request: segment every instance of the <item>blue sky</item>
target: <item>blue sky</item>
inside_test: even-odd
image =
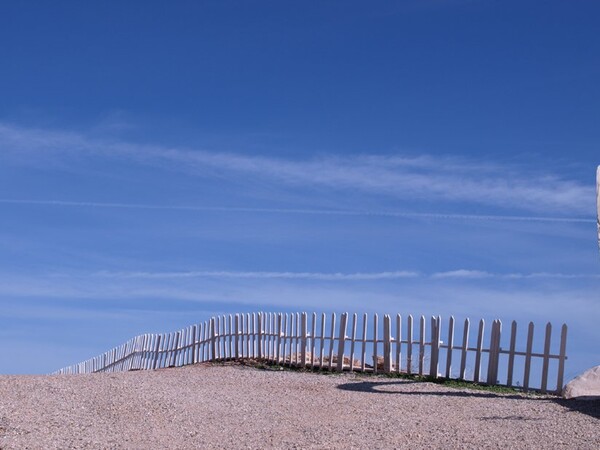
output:
[[[43,373],[85,359],[141,333],[171,331],[217,314],[257,310],[381,312],[512,320],[570,325],[568,377],[599,363],[600,267],[595,221],[595,170],[600,161],[600,36],[597,31],[598,2],[423,1],[395,2],[175,2],[4,2],[0,7],[0,295],[0,373]]]

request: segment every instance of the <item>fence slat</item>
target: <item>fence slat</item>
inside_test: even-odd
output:
[[[299,354],[300,332],[300,314],[296,312],[295,316],[296,328],[295,326],[294,353],[294,364],[297,366],[299,363]]]
[[[281,313],[278,313],[277,318],[277,332],[276,353],[276,360],[278,364],[281,362],[281,357],[282,335],[282,326],[283,317]]]
[[[324,312],[322,315],[321,321],[320,348],[320,359],[319,368],[321,369],[323,368],[324,360],[324,350],[325,334],[326,320],[326,316]]]
[[[563,389],[564,372],[564,368],[566,357],[566,352],[567,330],[567,325],[563,324],[561,328],[561,335],[560,348],[558,368],[556,389],[555,394],[561,394]]]
[[[407,319],[407,374],[412,374],[412,363],[413,341],[413,316],[409,315]]]
[[[392,349],[391,338],[392,340],[391,331],[391,321],[389,315],[384,315],[383,338],[384,343],[383,348],[383,353],[384,363],[383,368],[385,373],[390,373],[392,364],[391,357],[392,359]]]
[[[344,355],[346,335],[347,327],[347,323],[348,313],[343,313],[340,317],[340,323],[338,343],[337,362],[337,366],[336,368],[338,372],[342,372],[344,365]]]
[[[333,360],[334,344],[335,336],[336,314],[332,313],[332,319],[330,335],[329,341],[328,368],[329,372],[330,371],[332,370]]]
[[[551,339],[552,328],[551,323],[547,323],[545,331],[544,352],[542,368],[541,393],[546,393],[547,389],[549,362]]]
[[[396,373],[401,373],[401,366],[402,352],[401,348],[402,344],[402,318],[400,314],[397,314],[396,321],[396,363],[395,367]]]
[[[469,340],[470,320],[467,318],[464,323],[463,334],[463,338],[461,354],[461,363],[460,368],[459,379],[465,380],[466,374],[466,365],[468,346]]]
[[[361,366],[361,370],[363,373],[366,369],[366,355],[367,339],[367,335],[368,317],[367,313],[364,313],[363,318],[363,328],[362,339]]]
[[[351,336],[350,362],[350,366],[349,370],[352,372],[354,369],[355,347],[356,336],[357,322],[357,314],[353,313],[352,329]]]
[[[316,340],[316,329],[317,315],[314,311],[311,318],[311,324],[310,343],[311,341],[310,348],[310,365],[313,370],[315,367],[315,362]]]
[[[301,336],[302,334],[301,341],[301,366],[304,368],[307,364],[307,337],[308,333],[307,324],[307,313],[303,312],[301,316]]]
[[[483,348],[483,344],[485,323],[484,319],[480,319],[479,326],[478,334],[476,351],[475,360],[474,374],[473,381],[477,384],[480,380],[481,358]]]
[[[419,363],[418,373],[421,377],[423,374],[424,365],[425,349],[425,332],[426,328],[425,321],[425,317],[422,315],[420,318],[420,323],[419,346],[419,356],[418,365]]]
[[[434,378],[438,378],[438,362],[440,334],[440,320],[432,315],[431,322],[431,329],[430,336],[431,334],[430,353],[430,363],[429,376]]]
[[[529,387],[532,350],[533,342],[534,326],[533,322],[530,322],[528,327],[527,344],[527,348],[526,352],[524,372],[523,385],[523,391],[528,392]]]
[[[446,365],[445,378],[450,379],[451,377],[452,358],[453,354],[454,336],[454,329],[455,321],[454,316],[450,316],[449,321],[448,338],[446,358]]]
[[[373,319],[373,341],[372,339],[373,345],[372,347],[373,351],[372,357],[373,365],[373,373],[377,373],[378,369],[378,351],[377,346],[378,342],[378,314],[374,314]]]
[[[514,363],[516,343],[517,329],[517,322],[513,320],[511,324],[511,335],[509,347],[508,365],[507,372],[507,386],[513,386],[513,379]]]

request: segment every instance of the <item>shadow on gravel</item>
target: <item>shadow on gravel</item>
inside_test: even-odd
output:
[[[394,386],[414,384],[419,383],[414,381],[406,381],[363,382],[353,382],[341,384],[337,386],[340,390],[371,393],[403,395],[418,396],[472,397],[487,398],[499,398],[525,400],[544,400],[548,401],[548,399],[537,399],[534,397],[527,397],[519,395],[499,394],[491,392],[471,391],[468,392],[451,390],[452,388],[442,392],[432,391],[405,391],[386,389]]]
[[[553,401],[567,409],[568,409],[572,412],[577,412],[588,415],[597,419],[600,419],[600,400],[585,401],[581,400],[575,400],[557,399]]]
[[[590,401],[567,400],[560,398],[553,398],[529,396],[525,396],[517,394],[500,394],[492,392],[470,391],[455,391],[450,388],[442,392],[430,391],[412,391],[394,390],[393,387],[418,383],[418,382],[406,380],[398,381],[382,381],[372,382],[368,381],[358,382],[351,382],[338,385],[338,389],[347,391],[396,395],[421,396],[467,397],[476,398],[499,398],[511,400],[529,401],[553,403],[557,404],[572,412],[576,412],[588,415],[600,420],[600,400]]]

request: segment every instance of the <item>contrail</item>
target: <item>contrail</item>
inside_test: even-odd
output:
[[[595,219],[568,217],[495,215],[460,214],[446,213],[425,213],[379,210],[380,211],[366,210],[318,209],[278,208],[236,207],[228,206],[203,206],[181,205],[162,205],[127,203],[110,203],[52,200],[34,200],[0,199],[0,203],[5,204],[37,205],[44,206],[74,207],[91,208],[107,208],[192,211],[256,213],[281,214],[326,215],[359,216],[372,216],[406,218],[421,218],[443,220],[507,221],[534,222],[595,223]]]

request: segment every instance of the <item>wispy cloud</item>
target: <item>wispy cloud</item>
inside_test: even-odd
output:
[[[230,271],[191,271],[189,272],[98,272],[97,275],[106,277],[117,278],[152,278],[156,279],[165,278],[229,278],[252,279],[289,279],[333,281],[360,281],[411,278],[419,276],[418,272],[410,271],[398,271],[367,273],[342,273],[338,272],[332,273],[308,272],[284,272]]]
[[[317,209],[236,207],[226,206],[163,205],[127,203],[90,202],[55,200],[43,200],[9,199],[0,199],[0,204],[13,204],[69,207],[92,208],[137,209],[183,211],[258,213],[281,214],[320,215],[363,216],[372,216],[402,218],[413,218],[443,220],[492,221],[579,223],[596,223],[594,219],[570,217],[528,216],[460,214],[438,213],[423,213],[396,211],[378,210]]]
[[[484,271],[476,270],[472,270],[461,269],[457,270],[433,273],[431,276],[433,278],[456,278],[471,279],[486,278],[493,277],[494,274]],[[495,275],[498,276],[498,274]]]
[[[337,272],[326,273],[320,272],[284,272],[262,271],[192,271],[170,272],[121,272],[101,271],[89,274],[96,277],[128,279],[126,278],[159,279],[206,278],[268,279],[308,280],[323,281],[370,281],[419,278],[446,279],[482,279],[486,278],[511,279],[600,279],[600,274],[572,273],[552,273],[548,272],[530,273],[509,273],[491,272],[479,270],[458,269],[450,271],[429,273],[407,270],[347,273]]]
[[[0,124],[0,156],[22,163],[30,163],[38,158],[51,159],[59,157],[75,160],[91,155],[99,157],[124,158],[133,162],[171,168],[204,176],[259,179],[273,183],[304,188],[323,188],[339,191],[353,191],[402,199],[422,199],[430,201],[465,202],[545,213],[592,214],[594,205],[594,185],[561,178],[551,173],[537,173],[522,168],[458,158],[378,156],[324,156],[301,160],[246,155],[239,153],[211,152],[199,149],[146,145],[129,142],[97,139],[77,133],[22,128],[7,124]]]

